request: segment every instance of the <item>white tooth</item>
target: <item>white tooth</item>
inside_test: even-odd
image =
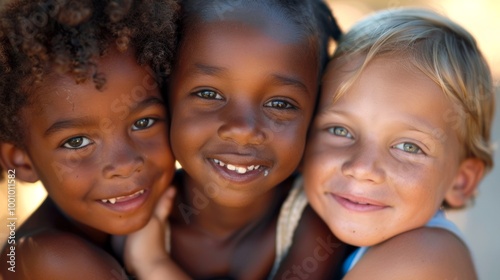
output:
[[[225,166],[225,163],[221,161],[219,161],[219,165],[223,167]]]
[[[246,169],[248,169],[250,171],[254,170],[254,165],[250,166]]]
[[[116,198],[110,198],[109,201],[111,204],[115,204],[116,202]]]
[[[227,164],[227,169],[231,170],[232,171],[236,170],[236,167],[230,164]]]
[[[219,164],[220,161],[216,159],[213,159],[213,161],[217,164]]]
[[[139,191],[139,194],[143,194],[145,190],[143,189]]]
[[[109,200],[105,199],[100,200],[104,203],[108,203],[106,202]]]
[[[239,174],[243,174],[247,172],[246,168],[243,167],[239,167],[238,166],[237,171]]]
[[[260,165],[257,165],[253,168],[256,170],[260,168]]]

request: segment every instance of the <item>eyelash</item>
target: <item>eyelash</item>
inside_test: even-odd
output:
[[[336,126],[328,128],[328,132],[333,135],[341,137],[344,137],[352,139],[353,137],[351,133],[345,128],[340,126]]]
[[[72,150],[77,150],[85,148],[90,145],[94,143],[93,141],[88,138],[84,136],[75,136],[77,137],[72,137],[67,140],[63,143],[61,147]],[[157,121],[157,119],[153,118],[141,118],[133,123],[132,126],[132,131],[138,131],[143,130],[149,128],[154,125]],[[137,126],[140,122],[144,122],[142,121],[147,121],[146,126],[144,127],[139,127]],[[72,145],[69,143],[73,141],[77,141],[78,146]]]
[[[409,142],[403,142],[396,145],[392,146],[392,148],[398,149],[404,152],[412,154],[425,154],[421,148],[417,145],[413,143]],[[340,126],[333,126],[335,127],[328,128],[328,132],[333,135],[352,139],[353,138],[351,133],[345,128]]]
[[[144,118],[137,120],[132,126],[132,130],[134,131],[143,130],[148,128],[152,126],[156,123],[157,119],[151,118]],[[138,128],[136,129],[133,127],[137,127],[136,124],[138,124],[138,123],[143,121],[146,120],[147,122],[147,126],[142,128]]]
[[[202,90],[195,93],[198,97],[205,99],[222,100],[224,99],[220,94],[212,90]]]
[[[403,142],[396,145],[392,146],[392,148],[398,149],[404,152],[412,154],[424,154],[423,150],[417,145],[413,143],[409,142]],[[409,146],[407,145],[411,145],[413,149],[417,150],[415,151],[409,151],[405,149]]]
[[[78,137],[73,137],[69,139],[63,143],[62,147],[67,149],[76,150],[82,149],[93,143],[89,138],[82,136],[76,136]],[[73,140],[80,140],[84,143],[86,139],[88,143],[83,146],[81,143],[78,147],[70,146],[70,144],[69,143]]]
[[[282,100],[272,100],[267,102],[263,105],[266,107],[269,107],[281,110],[292,109],[297,109],[297,107],[293,105],[289,102]],[[219,100],[223,100],[224,99],[221,94],[217,93],[216,91],[210,90],[202,90],[195,93],[198,97],[205,99]]]
[[[282,100],[272,100],[267,102],[263,105],[266,107],[269,107],[274,108],[279,110],[296,109],[298,108],[289,102]],[[284,107],[281,106],[285,105],[284,106]]]

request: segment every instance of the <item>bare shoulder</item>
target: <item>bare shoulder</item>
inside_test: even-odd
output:
[[[118,262],[110,255],[103,250],[75,235],[69,233],[53,231],[46,231],[31,235],[24,236],[16,243],[15,250],[15,259],[14,263],[8,263],[9,259],[5,259],[11,249],[8,245],[2,253],[0,266],[2,275],[5,279],[118,279],[126,279],[125,273]]]
[[[370,279],[452,279],[456,280],[463,279],[477,279],[477,277],[470,252],[465,244],[457,237],[452,233],[444,229],[423,227],[399,235],[369,249],[366,254],[359,262],[348,274],[345,279],[366,279],[367,275],[370,275]]]
[[[277,274],[277,279],[335,279],[339,272],[346,253],[347,245],[334,236],[326,225],[316,213],[308,206],[305,210],[295,232],[292,245]]]

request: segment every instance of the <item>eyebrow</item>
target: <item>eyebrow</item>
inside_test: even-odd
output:
[[[272,74],[272,77],[275,84],[280,85],[287,86],[291,86],[304,91],[309,92],[309,91],[303,82],[300,81],[300,80],[293,77],[281,75],[279,74]]]
[[[196,63],[195,66],[195,72],[201,74],[214,76],[218,76],[219,75],[223,72],[227,71],[227,68],[223,67],[221,67],[213,66],[201,63]]]
[[[87,116],[82,116],[84,117],[70,118],[57,121],[50,126],[46,131],[45,129],[44,136],[46,137],[66,129],[79,128],[92,125],[92,124],[96,123],[95,118]],[[145,99],[138,103],[133,106],[129,112],[129,115],[135,112],[154,104],[164,105],[163,101],[157,97],[152,97]]]

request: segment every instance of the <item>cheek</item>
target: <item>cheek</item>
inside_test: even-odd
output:
[[[280,153],[289,158],[293,158],[293,162],[299,162],[303,157],[306,145],[306,127],[298,126],[293,127],[289,127],[280,131],[271,131],[268,137],[275,143],[275,147],[279,150]]]
[[[394,164],[391,168],[385,170],[393,170],[387,176],[391,185],[395,187],[400,197],[410,205],[418,205],[417,208],[424,208],[426,204],[433,207],[440,204],[443,196],[442,194],[443,178],[447,176],[446,174],[438,173],[434,170],[443,170],[438,168],[435,166],[422,166],[399,164]]]
[[[321,170],[325,169],[329,169],[336,164],[336,160],[339,160],[340,156],[340,153],[336,153],[331,149],[329,148],[327,144],[323,142],[321,138],[313,134],[309,139],[304,156],[304,164],[306,171],[309,175],[308,176],[314,177],[314,174],[324,175]]]

